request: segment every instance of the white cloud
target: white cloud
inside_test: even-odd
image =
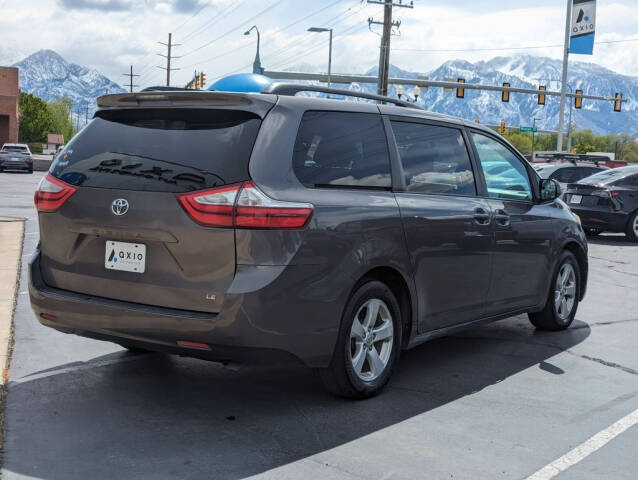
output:
[[[333,0],[286,0],[255,20],[247,20],[276,0],[57,0],[0,0],[0,28],[3,33],[3,43],[0,47],[0,64],[10,64],[39,49],[48,48],[55,50],[69,61],[96,69],[118,82],[122,82],[130,64],[143,75],[139,80],[143,85],[163,82],[165,73],[156,67],[165,61],[156,54],[166,51],[157,41],[165,41],[168,31],[174,31],[174,41],[183,45],[174,50],[174,55],[186,55],[173,63],[180,68],[173,76],[176,84],[185,83],[195,68],[206,72],[209,80],[239,69],[249,70],[254,56],[256,39],[254,35],[244,36],[242,31],[256,22],[262,31],[262,60],[266,68],[284,68],[305,63],[315,65],[324,71],[327,67],[327,34],[312,34],[305,31],[308,26],[334,27],[333,72],[362,72],[377,64],[379,37],[367,29],[368,16],[381,17],[382,8],[351,0],[330,6]],[[502,55],[525,53],[560,58],[562,47],[544,49],[489,51],[414,51],[414,49],[443,50],[562,45],[564,30],[564,3],[540,0],[530,7],[530,2],[513,1],[506,6],[498,0],[459,0],[454,2],[429,0],[425,2],[417,1],[414,9],[395,9],[395,17],[401,19],[401,35],[392,38],[392,63],[406,70],[429,71],[448,59],[461,58],[474,62]],[[597,41],[615,40],[638,37],[638,7],[635,0],[620,0],[612,3],[599,2]],[[576,60],[594,62],[621,73],[638,76],[638,42],[595,45],[595,56],[572,56]],[[330,7],[285,30],[281,28],[324,7]],[[226,33],[224,37],[194,53],[189,52]]]

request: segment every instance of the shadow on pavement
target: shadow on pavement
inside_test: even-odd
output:
[[[476,392],[536,364],[550,376],[565,373],[545,360],[587,339],[591,329],[581,321],[565,332],[551,333],[537,332],[520,316],[488,326],[472,329],[455,336],[438,339],[404,353],[393,381],[381,395],[366,401],[348,401],[328,396],[308,369],[298,367],[276,368],[245,367],[235,371],[202,361],[152,354],[130,358],[132,354],[118,353],[92,360],[103,364],[74,370],[68,365],[59,366],[68,370],[56,375],[10,383],[5,444],[4,476],[9,479],[15,474],[50,479],[86,478],[97,479],[128,478],[240,478],[265,471],[340,445]],[[105,360],[128,360],[105,365]]]

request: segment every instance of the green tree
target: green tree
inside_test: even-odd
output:
[[[53,121],[53,129],[56,130],[49,133],[61,133],[64,137],[64,141],[67,142],[73,137],[76,132],[73,126],[71,115],[72,101],[69,97],[64,96],[60,98],[55,99],[48,102],[47,106]]]
[[[35,95],[21,92],[19,96],[19,109],[20,113],[19,134],[19,140],[26,143],[31,142],[42,142],[46,141],[47,134],[52,132],[54,126],[52,117],[47,107],[47,103]]]
[[[531,134],[521,133],[517,132],[513,132],[505,135],[508,141],[518,150],[525,155],[531,154],[532,139]]]

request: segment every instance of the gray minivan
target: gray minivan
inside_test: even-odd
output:
[[[38,186],[34,201],[39,214],[40,244],[30,263],[30,299],[39,321],[60,331],[115,342],[128,348],[167,352],[215,360],[266,360],[295,358],[318,371],[328,390],[357,399],[375,394],[387,383],[402,350],[462,328],[526,312],[537,329],[560,330],[569,326],[584,295],[588,269],[586,240],[578,218],[560,199],[556,181],[541,180],[517,150],[490,129],[452,117],[431,113],[404,102],[382,97],[386,104],[295,96],[300,90],[320,88],[275,83],[261,94],[170,90],[101,96],[94,119],[67,146]],[[380,100],[373,95],[324,88],[324,92]],[[497,163],[507,168],[489,169],[482,167]]]

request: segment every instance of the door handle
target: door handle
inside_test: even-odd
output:
[[[479,225],[489,225],[490,221],[491,221],[491,217],[488,211],[483,208],[479,207],[478,207],[474,209],[474,211],[473,215],[475,222]]]
[[[510,216],[502,209],[497,209],[495,212],[494,218],[497,225],[501,226],[506,227],[510,225]]]

